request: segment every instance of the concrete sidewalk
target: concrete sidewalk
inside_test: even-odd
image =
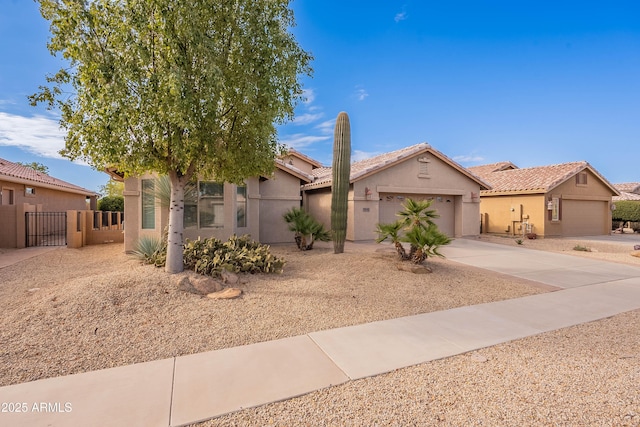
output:
[[[57,246],[50,246],[46,247],[32,247],[20,249],[0,249],[0,269],[14,264],[27,259],[32,258],[41,254],[54,250],[58,250],[65,247]]]
[[[640,268],[564,255],[462,239],[458,239],[442,251],[451,260],[563,288],[562,290],[520,298],[312,333],[306,335],[198,354],[9,386],[0,388],[0,402],[11,403],[10,412],[0,412],[0,425],[24,426],[47,425],[58,426],[113,425],[176,426],[189,424],[246,408],[286,399],[351,380],[370,376],[569,326],[604,318],[640,307]]]

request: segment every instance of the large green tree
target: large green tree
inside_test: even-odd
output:
[[[97,168],[114,167],[129,176],[151,171],[168,176],[171,183],[171,196],[166,270],[171,273],[182,271],[184,187],[195,176],[239,183],[247,177],[270,172],[281,147],[277,142],[275,125],[291,118],[295,104],[302,92],[299,76],[311,73],[311,56],[301,48],[290,31],[295,21],[287,0],[39,0],[42,15],[50,22],[51,36],[48,47],[53,54],[61,53],[70,66],[47,78],[49,83],[31,98],[34,103],[44,101],[61,112],[61,124],[67,131],[65,148],[62,153],[72,159],[82,158]]]

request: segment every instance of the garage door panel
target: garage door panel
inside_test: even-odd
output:
[[[380,223],[392,223],[398,220],[397,213],[403,210],[403,204],[407,197],[416,200],[434,199],[431,208],[435,209],[439,216],[434,222],[442,232],[450,236],[454,236],[455,224],[455,219],[454,196],[417,195],[390,193],[381,193],[380,197],[379,220]]]
[[[581,236],[606,234],[605,227],[608,206],[607,202],[598,201],[568,200],[564,199],[562,203],[562,223],[563,235],[568,236]]]

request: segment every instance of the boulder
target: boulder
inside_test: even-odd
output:
[[[631,256],[637,257],[640,258],[640,250],[632,252],[631,251]]]
[[[189,280],[193,286],[198,292],[200,294],[205,295],[216,292],[220,291],[224,288],[221,283],[215,279],[208,276],[198,275],[196,276],[191,276]]]
[[[180,291],[201,295],[205,295],[222,290],[223,288],[222,284],[212,277],[191,273],[184,273],[175,276],[174,283],[176,283]]]
[[[239,297],[242,293],[242,290],[237,288],[226,288],[223,290],[207,294],[207,297],[213,299],[231,299]]]
[[[224,284],[233,285],[237,284],[239,281],[239,277],[235,273],[225,270],[224,269],[221,273],[221,277],[222,281]]]

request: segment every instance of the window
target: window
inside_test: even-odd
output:
[[[184,213],[183,222],[184,228],[197,228],[198,224],[198,198],[197,183],[193,183],[189,182],[185,187],[184,200]]]
[[[142,179],[142,229],[155,229],[155,180],[151,179]]]
[[[586,186],[587,184],[587,178],[588,176],[587,172],[581,172],[576,175],[576,185],[581,186]]]
[[[224,185],[220,183],[208,181],[201,181],[199,184],[199,200],[198,204],[199,220],[199,228],[206,228],[223,227],[224,223]]]
[[[553,197],[552,200],[551,220],[554,221],[559,221],[560,219],[560,199],[557,197]]]
[[[243,185],[244,186],[237,186],[236,196],[237,218],[237,227],[247,227],[247,221],[246,217],[247,213],[247,187]]]
[[[3,205],[13,205],[15,204],[14,195],[14,190],[12,189],[7,188],[3,188],[0,194],[0,204]]]
[[[33,187],[25,187],[25,196],[35,196],[36,194],[36,189]]]

